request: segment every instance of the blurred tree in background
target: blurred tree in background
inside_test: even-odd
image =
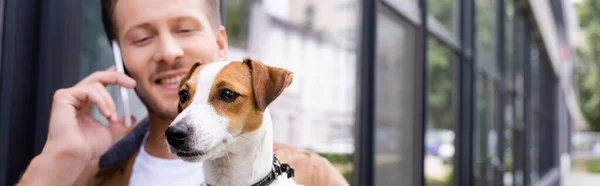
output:
[[[428,41],[428,45],[427,84],[427,127],[437,129],[447,129],[452,130],[454,126],[453,109],[452,96],[453,98],[453,62],[455,59],[453,51],[447,46],[437,39],[433,38],[430,34]]]
[[[455,22],[456,17],[453,15],[458,15],[458,12],[452,12],[458,10],[453,7],[456,5],[455,0],[428,0],[427,5],[428,3],[428,9],[429,7],[428,13],[447,29],[452,32],[453,31],[458,27],[457,22]]]
[[[432,138],[441,138],[433,131],[438,130],[454,130],[455,124],[453,98],[454,93],[453,88],[455,84],[455,75],[454,64],[456,64],[456,56],[453,50],[433,35],[428,36],[426,84],[427,88],[427,109],[426,114],[427,118],[426,131],[427,135],[436,136]],[[459,18],[453,15],[458,15],[455,8],[457,0],[428,0],[429,9],[428,14],[449,31],[452,36],[459,32],[456,19]],[[442,178],[434,176],[428,174],[429,170],[425,170],[426,185],[436,186],[439,185],[451,185],[453,174],[452,170],[452,165],[446,165],[446,169]]]
[[[578,80],[580,104],[581,109],[590,126],[590,129],[594,131],[600,131],[600,1],[596,0],[583,0],[577,7],[578,16],[580,21],[580,25],[586,36],[586,41],[585,46],[578,49],[577,53],[583,60],[587,67],[586,67],[585,71],[578,73]]]
[[[250,12],[251,5],[252,1],[248,0],[227,0],[225,5],[226,11],[225,22],[228,38],[229,45],[236,47],[245,48],[247,45],[248,27]]]
[[[451,49],[433,36],[429,35],[428,39],[427,66],[427,128],[438,129],[447,129],[451,130],[454,128],[453,107],[452,103],[453,91],[453,70],[452,65],[455,59],[454,54]],[[429,6],[429,14],[442,25],[451,32],[455,32],[454,13],[453,5],[455,4],[454,0],[428,0]]]

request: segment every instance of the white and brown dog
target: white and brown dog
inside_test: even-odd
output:
[[[193,162],[206,161],[203,165],[207,185],[298,185],[291,179],[294,170],[287,164],[280,164],[273,152],[273,132],[271,119],[267,106],[273,101],[291,84],[293,77],[291,72],[285,69],[268,66],[258,61],[246,57],[242,62],[237,61],[217,62],[206,64],[196,63],[182,80],[179,89],[180,102],[178,108],[179,114],[167,130],[165,134],[169,145],[169,151],[185,161]]]

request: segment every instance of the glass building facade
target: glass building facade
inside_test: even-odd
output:
[[[382,0],[363,4],[363,26],[371,21],[378,23],[375,27],[363,27],[361,49],[360,83],[372,84],[376,86],[361,85],[361,98],[372,102],[364,102],[359,106],[358,121],[357,165],[374,169],[374,171],[359,169],[358,184],[392,185],[399,183],[412,185],[559,185],[560,156],[568,154],[569,134],[567,129],[573,124],[571,116],[574,109],[567,107],[565,93],[559,82],[570,74],[563,65],[569,61],[568,56],[555,57],[559,50],[570,50],[565,34],[562,1],[488,0],[450,0],[404,1]],[[386,152],[379,147],[381,143],[394,140],[399,151]],[[383,131],[396,134],[401,139],[383,138]],[[395,48],[390,47],[396,36],[406,38],[395,43],[402,46]],[[388,63],[397,63],[392,69]],[[546,30],[550,24],[554,30]],[[393,101],[398,100],[411,100],[407,102]],[[389,84],[383,81],[396,81]]]

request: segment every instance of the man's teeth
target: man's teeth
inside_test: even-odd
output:
[[[179,83],[184,76],[185,75],[182,75],[178,76],[162,79],[158,82],[160,83]]]

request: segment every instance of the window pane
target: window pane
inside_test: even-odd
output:
[[[503,182],[505,186],[513,185],[514,167],[515,158],[514,155],[515,150],[514,139],[515,126],[518,121],[515,117],[516,102],[515,79],[516,71],[517,67],[515,59],[513,59],[513,10],[513,0],[504,1],[505,11],[504,13],[505,17],[504,24],[505,28],[504,37],[504,51],[505,81],[506,86],[504,92],[505,96],[504,115],[505,127],[503,132],[504,142],[504,163],[503,167],[504,171],[504,177]]]
[[[557,126],[556,107],[557,95],[557,91],[556,87],[557,83],[556,78],[549,60],[546,55],[540,55],[539,68],[539,97],[540,99],[538,112],[539,118],[539,132],[544,135],[539,135],[539,154],[544,156],[539,156],[539,176],[544,177],[556,164],[556,147],[557,133],[556,134]]]
[[[514,89],[515,73],[515,67],[516,69],[515,61],[512,56],[513,52],[513,28],[514,20],[513,22],[514,9],[512,5],[514,1],[510,0],[504,1],[505,5],[505,34],[504,44],[505,48],[505,74],[506,84],[508,89]]]
[[[428,10],[428,14],[434,18],[444,27],[448,30],[455,35],[457,35],[459,26],[458,21],[459,10],[457,1],[453,0],[427,0]]]
[[[540,62],[539,57],[539,53],[536,42],[532,41],[531,46],[530,60],[531,70],[530,76],[531,80],[530,101],[530,108],[531,118],[530,127],[529,131],[530,131],[529,137],[530,141],[528,142],[530,147],[528,150],[529,154],[530,174],[530,182],[528,183],[533,183],[539,179],[538,170],[539,166],[538,162],[539,156],[538,152],[539,146],[539,115],[539,77],[539,64]]]
[[[514,119],[515,95],[510,91],[505,91],[505,98],[504,115],[505,127],[503,132],[504,142],[504,163],[503,167],[504,171],[503,178],[503,182],[505,186],[513,185],[513,178],[512,180],[514,170],[513,163],[514,163],[513,152],[514,146],[513,141]]]
[[[473,171],[476,185],[486,185],[486,173],[487,151],[487,133],[486,135],[487,128],[486,123],[487,125],[488,107],[487,80],[484,75],[480,75],[476,80],[475,88],[476,90],[476,103],[474,131],[475,131],[473,143],[474,150],[473,151],[475,160],[474,167]]]
[[[499,131],[499,115],[500,101],[499,101],[501,93],[499,89],[499,82],[491,78],[488,82],[490,85],[488,90],[490,99],[489,100],[489,115],[488,119],[487,144],[487,151],[488,149],[487,159],[488,163],[486,167],[487,181],[488,184],[498,183],[496,181],[502,178],[497,177],[496,173],[499,167],[502,165],[499,161],[499,150],[498,146],[501,135],[498,131]]]
[[[383,10],[378,12],[377,44],[376,79],[376,117],[375,140],[375,179],[376,185],[394,185],[398,183],[403,183],[407,185],[416,185],[409,182],[415,178],[414,170],[406,167],[414,167],[419,163],[413,153],[417,148],[414,144],[414,139],[418,137],[414,128],[417,124],[417,116],[415,106],[415,88],[416,66],[416,38],[415,27],[398,17],[385,7]]]
[[[453,68],[455,56],[449,47],[445,46],[438,40],[433,37],[429,37],[428,46],[427,83],[427,112],[426,139],[427,148],[432,149],[432,153],[425,155],[425,174],[427,185],[433,185],[437,183],[441,183],[445,185],[452,185],[454,148],[454,127],[453,96],[453,89],[454,85],[453,76]]]
[[[476,45],[477,45],[476,49],[479,55],[488,56],[487,59],[493,59],[494,45],[494,15],[493,0],[476,0]],[[486,60],[484,61],[480,61],[480,63],[494,63],[494,60]]]

